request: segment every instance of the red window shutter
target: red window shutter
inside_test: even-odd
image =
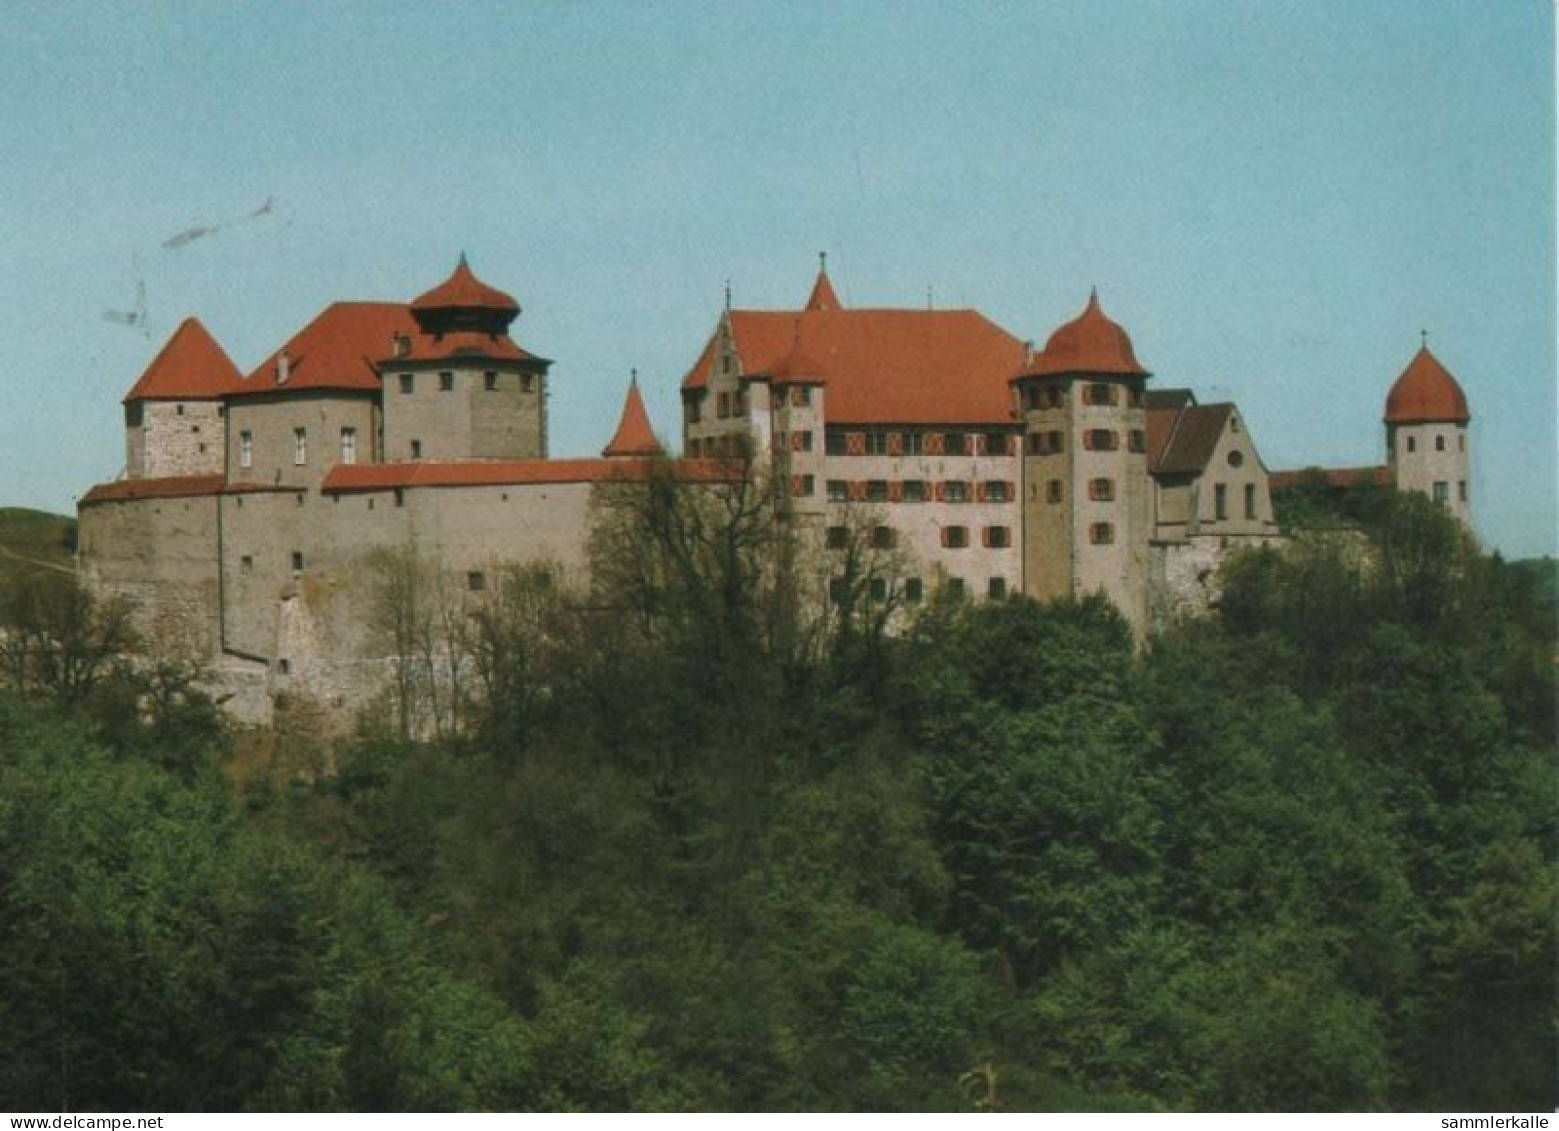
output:
[[[889,482],[888,487],[888,500],[891,502],[902,502],[904,494],[903,482],[899,480],[894,480]]]
[[[1016,483],[1012,481],[1006,482],[1006,496],[1009,502],[1017,499]]]
[[[936,481],[933,485],[933,496],[934,500],[940,502],[945,501],[945,486],[943,481]]]
[[[887,437],[887,451],[890,456],[897,456],[902,454],[903,444],[903,438],[901,433],[895,432],[890,432]]]
[[[950,528],[944,526],[940,531],[940,545],[945,548],[950,548]]]
[[[850,455],[865,455],[865,434],[858,432],[852,432],[846,434],[846,453]]]
[[[975,502],[983,502],[987,501],[987,491],[985,481],[976,481],[974,485],[974,493],[973,497]]]
[[[864,501],[867,494],[867,486],[866,481],[851,481],[849,485],[849,498],[853,501]]]
[[[804,433],[799,431],[790,433],[790,446],[792,451],[799,452],[803,450],[803,441]]]
[[[805,493],[804,478],[802,475],[792,475],[790,478],[790,490],[792,496],[800,496]]]
[[[771,438],[771,450],[776,454],[780,454],[785,450],[786,442],[786,433],[782,432],[775,432]]]
[[[924,450],[926,455],[937,455],[944,454],[945,450],[944,434],[931,432],[925,435]]]
[[[982,528],[982,545],[986,548],[991,548],[992,542],[991,528],[987,526]]]

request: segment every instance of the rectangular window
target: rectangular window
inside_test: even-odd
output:
[[[902,453],[906,455],[917,456],[924,454],[925,446],[925,434],[917,431],[910,431],[902,434]]]
[[[1228,516],[1227,497],[1227,489],[1226,484],[1215,484],[1214,490],[1215,494],[1215,519],[1219,521],[1225,520]]]
[[[1007,594],[1007,583],[1005,578],[999,577],[994,577],[989,579],[988,586],[988,598],[994,600],[1001,600],[1006,598]]]
[[[1091,429],[1084,433],[1084,448],[1093,451],[1113,451],[1118,449],[1118,434],[1112,430],[1106,429]]]
[[[1435,481],[1433,484],[1433,497],[1434,501],[1442,503],[1448,501],[1449,495],[1449,485],[1447,481]]]
[[[918,604],[923,598],[923,583],[921,578],[917,577],[906,578],[904,584],[904,600],[910,604]]]
[[[294,461],[296,466],[303,466],[307,464],[307,434],[305,428],[299,427],[293,429],[294,447]]]
[[[420,439],[413,439],[410,441],[411,459],[420,459],[422,456],[422,443]]]
[[[491,371],[484,372],[484,387],[485,391],[496,391],[498,384],[498,373]]]
[[[399,508],[404,506],[405,500],[405,493],[403,488],[398,487],[393,490],[394,505]]]
[[[1113,526],[1109,523],[1095,523],[1090,526],[1090,543],[1097,545],[1108,545],[1114,542]]]
[[[1047,484],[1047,503],[1056,504],[1062,502],[1064,494],[1063,483],[1061,479],[1050,479]]]
[[[253,460],[253,445],[251,431],[240,431],[239,444],[239,460],[241,468],[251,468]]]
[[[961,549],[968,547],[968,531],[966,527],[960,526],[948,526],[941,529],[941,542],[943,547],[951,549]]]
[[[1245,519],[1252,520],[1257,519],[1256,500],[1256,485],[1247,483],[1244,487],[1244,503]]]
[[[686,419],[689,424],[697,424],[701,422],[701,397],[691,397],[685,403],[685,413]]]
[[[1064,441],[1063,432],[1056,430],[1043,432],[1029,433],[1029,450],[1031,455],[1050,455],[1063,453],[1064,447]]]
[[[986,499],[991,502],[999,503],[1010,502],[1012,497],[1009,484],[1005,481],[993,480],[985,483],[984,487]]]
[[[731,413],[730,404],[730,394],[727,392],[722,392],[717,395],[717,415],[719,419],[728,419]]]
[[[304,554],[300,551],[291,551],[291,567],[293,572],[297,573],[302,571],[304,567]]]
[[[443,371],[438,374],[439,390],[442,392],[452,391],[454,387],[454,376],[452,372],[447,371]]]
[[[924,480],[904,480],[902,487],[903,501],[913,503],[924,502],[926,495],[926,485]]]
[[[847,439],[845,433],[828,429],[825,433],[825,453],[832,456],[842,456],[847,454]]]
[[[791,404],[795,407],[809,407],[812,402],[812,389],[808,386],[796,386],[791,389]]]
[[[873,528],[871,545],[877,549],[892,549],[896,543],[896,535],[894,529],[885,525],[880,525]]]
[[[841,503],[848,500],[848,489],[846,481],[829,478],[826,482],[826,493],[828,502]]]
[[[949,593],[956,597],[962,598],[965,593],[965,581],[961,578],[953,577],[946,580],[945,585]]]
[[[1459,500],[1464,503],[1468,501],[1468,493],[1466,481],[1459,481],[1458,485],[1459,491]]]
[[[968,488],[966,482],[954,480],[944,482],[942,486],[942,497],[944,501],[951,503],[965,503],[968,499]]]
[[[889,447],[888,432],[874,429],[865,434],[865,446],[864,451],[866,455],[875,455],[879,456],[889,454]]]
[[[1094,501],[1112,501],[1115,497],[1114,481],[1108,478],[1095,478],[1089,482],[1089,498]]]
[[[884,602],[887,598],[887,584],[886,579],[879,577],[871,577],[868,583],[868,593],[871,600],[875,602]]]
[[[242,575],[247,576],[252,575],[253,571],[253,557],[249,555],[243,555],[240,561],[240,571]]]
[[[521,392],[527,394],[532,393],[534,378],[532,374],[522,374],[520,381],[521,388]]]
[[[1134,429],[1129,432],[1129,451],[1133,453],[1145,453],[1146,449],[1146,442],[1145,431],[1138,429]]]
[[[1145,400],[1143,388],[1135,385],[1128,388],[1128,403],[1130,407],[1142,407]]]
[[[1092,383],[1084,386],[1084,402],[1089,405],[1100,406],[1114,405],[1116,401],[1114,387],[1107,383]]]
[[[1002,549],[1010,547],[1011,543],[1010,527],[1002,526],[992,526],[985,529],[985,545],[990,548]]]
[[[810,474],[792,476],[792,495],[799,497],[810,497],[815,492],[815,477]]]
[[[479,570],[472,570],[467,573],[467,580],[468,590],[475,592],[485,591],[486,587],[486,581],[484,572]]]
[[[812,452],[814,443],[812,431],[801,431],[792,434],[795,437],[794,444],[797,450],[804,452]]]
[[[351,427],[342,427],[341,432],[341,463],[346,464],[356,464],[356,429]]]
[[[1001,433],[989,433],[986,438],[986,451],[988,455],[1000,457],[1009,455],[1009,436]]]
[[[959,432],[949,432],[944,434],[944,454],[951,456],[961,456],[967,454],[967,437],[965,433]]]
[[[399,391],[403,394],[409,394],[414,392],[414,375],[411,373],[402,373],[398,375],[399,387]]]
[[[887,482],[883,480],[870,480],[867,484],[867,502],[887,502],[888,494]]]
[[[846,549],[849,540],[848,529],[844,526],[837,525],[826,528],[826,548],[837,550]]]

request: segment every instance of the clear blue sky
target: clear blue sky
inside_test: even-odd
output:
[[[463,248],[480,275],[521,299],[517,339],[555,361],[552,406],[556,454],[594,453],[611,434],[630,367],[637,367],[658,430],[677,435],[677,383],[714,324],[727,277],[741,306],[795,306],[805,297],[821,249],[846,304],[886,306],[975,306],[1018,335],[1039,340],[1080,309],[1093,283],[1161,385],[1193,385],[1205,400],[1236,398],[1270,467],[1379,462],[1383,395],[1429,329],[1431,345],[1472,399],[1477,523],[1483,538],[1513,557],[1553,551],[1556,536],[1553,14],[1545,0],[1409,0],[923,4],[12,3],[0,49],[0,310],[0,503],[61,510],[124,464],[119,399],[182,317],[197,313],[245,370],[335,298],[406,299],[444,278]],[[146,329],[105,320],[104,312],[134,310],[138,281],[145,286]],[[164,243],[194,226],[216,230],[169,249]]]

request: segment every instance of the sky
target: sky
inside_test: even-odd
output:
[[[1546,0],[1105,0],[1009,4],[851,3],[9,3],[0,65],[0,503],[67,512],[93,483],[117,477],[125,464],[121,398],[182,318],[197,315],[245,372],[335,299],[408,300],[444,279],[464,251],[478,275],[520,299],[517,341],[553,361],[550,401],[553,455],[595,454],[610,436],[634,368],[658,431],[677,440],[680,380],[714,327],[728,280],[737,307],[797,308],[809,292],[821,250],[845,305],[971,307],[1036,343],[1081,310],[1093,285],[1161,387],[1192,386],[1202,401],[1236,400],[1269,468],[1381,463],[1383,398],[1428,331],[1429,347],[1461,382],[1471,403],[1475,526],[1486,544],[1516,558],[1556,551],[1554,12]]]

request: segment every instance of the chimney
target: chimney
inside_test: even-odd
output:
[[[290,357],[284,349],[278,354],[276,375],[277,385],[286,384],[290,377]]]

